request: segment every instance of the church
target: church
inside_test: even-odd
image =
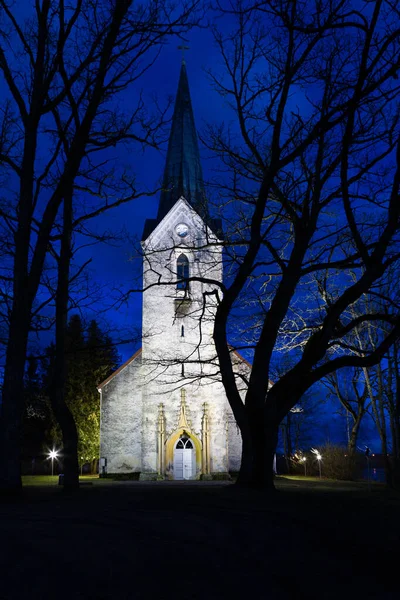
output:
[[[239,470],[241,455],[241,437],[222,386],[213,338],[213,325],[217,296],[221,291],[218,285],[223,279],[222,233],[221,222],[210,217],[205,194],[200,157],[185,62],[183,60],[177,90],[157,219],[146,219],[142,240],[143,265],[142,346],[137,352],[99,386],[101,414],[100,419],[100,473],[104,475],[127,474],[142,480],[170,479],[175,480],[206,479],[222,479]],[[232,352],[237,373],[247,374],[251,367],[239,354]]]

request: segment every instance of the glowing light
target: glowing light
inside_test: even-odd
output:
[[[311,451],[315,456],[318,462],[319,470],[319,476],[321,479],[322,474],[321,473],[321,464],[322,456],[318,450],[313,448],[312,447]]]
[[[321,455],[317,449],[312,448],[311,451],[315,456],[318,461],[322,460],[322,456]]]
[[[59,455],[58,451],[56,451],[53,447],[53,450],[49,451],[49,453],[48,458],[51,459],[51,474],[53,477],[54,473],[54,459],[57,459]]]

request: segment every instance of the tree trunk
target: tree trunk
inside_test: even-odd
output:
[[[23,322],[13,319],[9,329],[10,340],[8,344],[4,377],[0,418],[0,492],[19,493],[22,489],[20,458],[22,430],[22,418],[24,407],[24,374],[27,343],[27,333],[28,329]]]
[[[379,435],[381,443],[381,449],[384,459],[385,482],[388,487],[393,487],[392,475],[390,461],[388,455],[387,435],[385,413],[384,409],[382,389],[383,389],[382,380],[382,372],[378,364],[377,369],[378,392],[376,396],[373,391],[368,370],[365,367],[363,370],[371,402],[373,416]]]
[[[58,267],[58,277],[56,297],[56,333],[54,373],[50,396],[53,410],[62,431],[63,443],[64,489],[69,490],[79,489],[78,436],[76,426],[72,415],[65,401],[65,393],[67,373],[66,352],[66,340],[69,293],[69,276],[71,256],[72,208],[72,192],[67,192],[64,198],[63,209],[63,227],[60,256]]]
[[[30,288],[28,271],[34,163],[37,135],[37,123],[32,118],[26,127],[24,150],[21,171],[18,210],[18,226],[14,236],[15,248],[13,271],[13,298],[11,311],[9,316],[10,322],[8,337],[0,419],[0,490],[18,493],[22,488],[20,466],[21,438],[22,434],[22,418],[24,406],[24,376],[30,321],[30,314],[34,296]]]
[[[284,447],[284,451],[287,470],[287,473],[290,474],[292,473],[292,468],[291,459],[293,452],[292,440],[291,433],[291,414],[289,411],[285,419],[284,423],[282,425],[282,432]]]
[[[278,429],[279,425],[271,419],[267,420],[266,415],[267,409],[265,405],[259,409],[253,409],[250,411],[247,407],[248,422],[249,426],[248,433],[242,436],[242,460],[237,485],[257,489],[264,490],[275,491],[273,465],[278,436]]]
[[[242,444],[241,463],[238,478],[236,482],[237,486],[249,487],[252,480],[253,466],[253,448],[252,439],[249,431],[246,426],[246,429],[242,428],[241,430]]]
[[[353,420],[353,424],[350,429],[348,445],[348,454],[352,461],[355,459],[359,429],[362,421],[363,413],[358,413],[356,419]]]
[[[377,366],[378,380],[378,399],[379,411],[381,427],[381,435],[382,451],[384,455],[384,462],[386,485],[391,488],[393,487],[392,468],[389,457],[388,453],[387,434],[386,417],[385,410],[383,389],[384,391],[383,376],[380,362]]]
[[[29,247],[29,232],[28,228],[29,218],[26,214],[26,203],[20,201],[20,221],[15,238],[16,245],[13,270],[13,296],[8,337],[0,418],[0,489],[9,491],[13,493],[22,489],[20,466],[20,460],[22,429],[22,418],[24,407],[24,375],[29,331],[31,306],[27,271]],[[21,183],[21,195],[29,195]]]
[[[393,361],[389,355],[389,366],[393,369],[394,391],[392,399],[390,414],[390,420],[393,448],[393,484],[396,488],[400,487],[400,374],[398,356],[398,346],[396,342],[393,347]]]

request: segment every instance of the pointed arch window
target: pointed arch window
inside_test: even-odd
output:
[[[176,445],[176,448],[179,449],[193,449],[193,445],[191,441],[186,435],[182,435]]]
[[[177,259],[176,273],[177,271],[177,290],[188,290],[189,285],[188,281],[190,274],[189,261],[186,255],[182,254]]]

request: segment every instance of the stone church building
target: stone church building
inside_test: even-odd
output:
[[[181,69],[172,123],[163,182],[157,217],[146,221],[142,238],[143,270],[142,347],[112,375],[99,385],[101,404],[100,447],[100,469],[104,474],[139,473],[141,479],[192,479],[225,478],[229,472],[240,470],[241,438],[222,386],[212,335],[217,286],[223,277],[221,223],[209,215],[204,189],[200,158],[185,63]],[[235,352],[234,357],[238,371],[249,371],[250,365]]]

